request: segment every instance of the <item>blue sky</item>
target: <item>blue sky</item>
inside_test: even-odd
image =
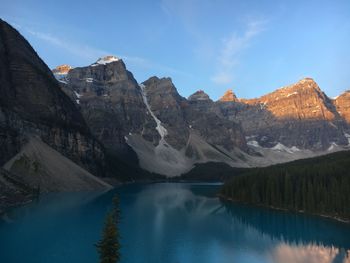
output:
[[[181,95],[186,97],[200,89],[206,91],[215,101],[229,88],[233,89],[238,97],[249,98],[260,96],[282,86],[293,83],[304,77],[313,77],[324,91],[332,98],[350,87],[350,0],[321,1],[302,1],[294,0],[282,1],[246,0],[201,0],[95,1],[75,1],[1,0],[0,16],[14,26],[26,37],[50,68],[60,64],[69,64],[73,66],[84,66],[93,63],[100,56],[113,54],[123,58],[129,70],[133,72],[136,79],[141,82],[154,75],[161,77],[170,76]]]

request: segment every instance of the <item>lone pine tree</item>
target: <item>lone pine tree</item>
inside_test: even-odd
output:
[[[99,254],[100,259],[100,263],[115,263],[119,262],[121,257],[120,252],[119,233],[118,226],[120,214],[119,205],[119,201],[118,197],[114,197],[113,201],[114,205],[113,211],[107,215],[102,235],[102,239],[96,244],[97,250]]]

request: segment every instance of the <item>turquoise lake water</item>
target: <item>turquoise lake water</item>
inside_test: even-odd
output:
[[[61,193],[45,195],[41,199],[26,206],[12,210],[5,220],[0,221],[0,263],[23,263],[87,263],[98,262],[98,257],[94,245],[99,240],[105,216],[112,207],[112,198],[117,192],[121,200],[122,220],[121,227],[122,263],[224,263],[229,262],[246,263],[297,263],[350,262],[350,226],[330,220],[311,216],[280,212],[267,209],[222,202],[215,196],[221,185],[205,184],[158,183],[152,184],[127,185],[106,193]]]

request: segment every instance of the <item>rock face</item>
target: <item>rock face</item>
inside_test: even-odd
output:
[[[222,147],[229,151],[233,150],[236,147],[242,150],[247,150],[246,143],[243,132],[240,125],[233,121],[229,121],[222,118],[213,110],[214,102],[210,100],[208,95],[203,92],[200,92],[205,94],[200,97],[192,95],[189,98],[189,107],[186,108],[185,115],[188,122],[192,129],[196,130],[200,135],[203,138],[210,144]],[[206,100],[202,99],[204,97],[208,98]]]
[[[332,102],[320,89],[313,79],[307,78],[292,85],[277,90],[260,98],[247,100],[240,99],[233,102],[220,100],[217,104],[217,111],[221,113],[223,117],[235,121],[240,122],[247,137],[266,147],[272,147],[279,143],[289,147],[295,146],[303,149],[322,150],[326,149],[334,143],[338,145],[346,145],[348,142],[344,135],[344,130],[345,124],[343,119]]]
[[[66,74],[64,75],[68,74],[68,72],[73,68],[69,65],[65,64],[57,66],[54,70],[53,68],[52,72],[55,74]]]
[[[237,102],[238,100],[234,92],[230,89],[229,90],[228,89],[220,99],[219,101],[224,102]]]
[[[97,175],[102,175],[104,166],[102,146],[93,139],[80,112],[74,104],[62,91],[51,71],[39,57],[27,41],[13,28],[5,22],[0,20],[0,104],[0,165],[2,165],[20,151],[21,147],[33,136],[38,136],[46,143],[65,156]]]
[[[348,131],[350,128],[350,90],[345,92],[339,96],[334,100],[334,104],[338,112],[344,119],[347,122],[348,126]]]
[[[112,56],[108,57],[99,59],[96,63],[86,67],[80,67],[70,70],[67,76],[67,84],[62,85],[67,94],[76,102],[93,134],[108,148],[120,154],[124,154],[128,149],[125,139],[125,135],[136,133],[141,134],[144,139],[153,143],[158,143],[159,136],[155,129],[156,124],[152,118],[147,113],[147,109],[143,101],[141,90],[138,84],[131,73],[127,71],[124,62]]]
[[[247,149],[244,136],[239,125],[219,117],[215,112],[211,111],[213,101],[202,91],[195,94],[188,100],[180,96],[170,78],[162,78],[152,77],[139,85],[131,73],[127,71],[123,61],[112,56],[108,58],[103,58],[88,67],[75,68],[69,71],[66,84],[62,83],[62,88],[76,103],[80,109],[88,125],[96,137],[110,150],[122,158],[127,155],[131,148],[137,153],[138,159],[142,167],[152,172],[170,175],[177,175],[190,169],[194,163],[212,159],[204,153],[195,157],[191,141],[198,137],[204,143],[209,143],[207,149],[217,153],[212,155],[218,160],[224,156],[214,147],[221,147],[229,152],[236,147],[242,150]],[[190,144],[192,150],[188,150]]]
[[[200,90],[196,92],[190,96],[189,96],[188,100],[191,101],[211,101],[210,97],[202,90]]]
[[[150,109],[163,125],[167,132],[165,138],[168,143],[174,148],[179,150],[185,146],[189,135],[189,130],[184,114],[184,109],[188,106],[187,100],[179,95],[170,78],[164,78],[160,79],[156,77],[152,77],[141,84],[144,84],[144,90],[147,101],[150,107]]]

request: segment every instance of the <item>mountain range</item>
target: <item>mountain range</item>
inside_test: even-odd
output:
[[[294,84],[283,87],[271,93],[255,99],[239,99],[230,89],[217,101],[213,101],[204,91],[199,90],[187,98],[181,97],[170,78],[152,77],[139,84],[127,69],[123,61],[113,56],[107,56],[88,66],[72,68],[66,65],[60,66],[53,70],[62,88],[80,110],[95,137],[122,158],[129,151],[135,151],[141,167],[151,172],[172,176],[180,175],[189,171],[196,163],[223,162],[233,167],[247,167],[264,166],[287,161],[320,155],[334,151],[348,149],[350,140],[349,129],[349,117],[350,93],[346,92],[333,100],[328,97],[312,78],[305,78]]]
[[[0,191],[6,193],[13,189],[25,196],[35,189],[45,192],[60,190],[84,190],[109,187],[115,181],[129,181],[178,176],[187,173],[196,165],[210,162],[225,163],[232,167],[257,167],[320,155],[350,148],[350,92],[348,91],[333,99],[329,98],[312,78],[306,78],[256,99],[240,99],[229,89],[219,101],[214,101],[201,89],[187,98],[181,96],[170,78],[152,77],[140,83],[134,77],[122,60],[114,56],[106,56],[87,66],[74,68],[68,65],[63,65],[51,70],[19,32],[4,21],[0,19],[0,145]]]

